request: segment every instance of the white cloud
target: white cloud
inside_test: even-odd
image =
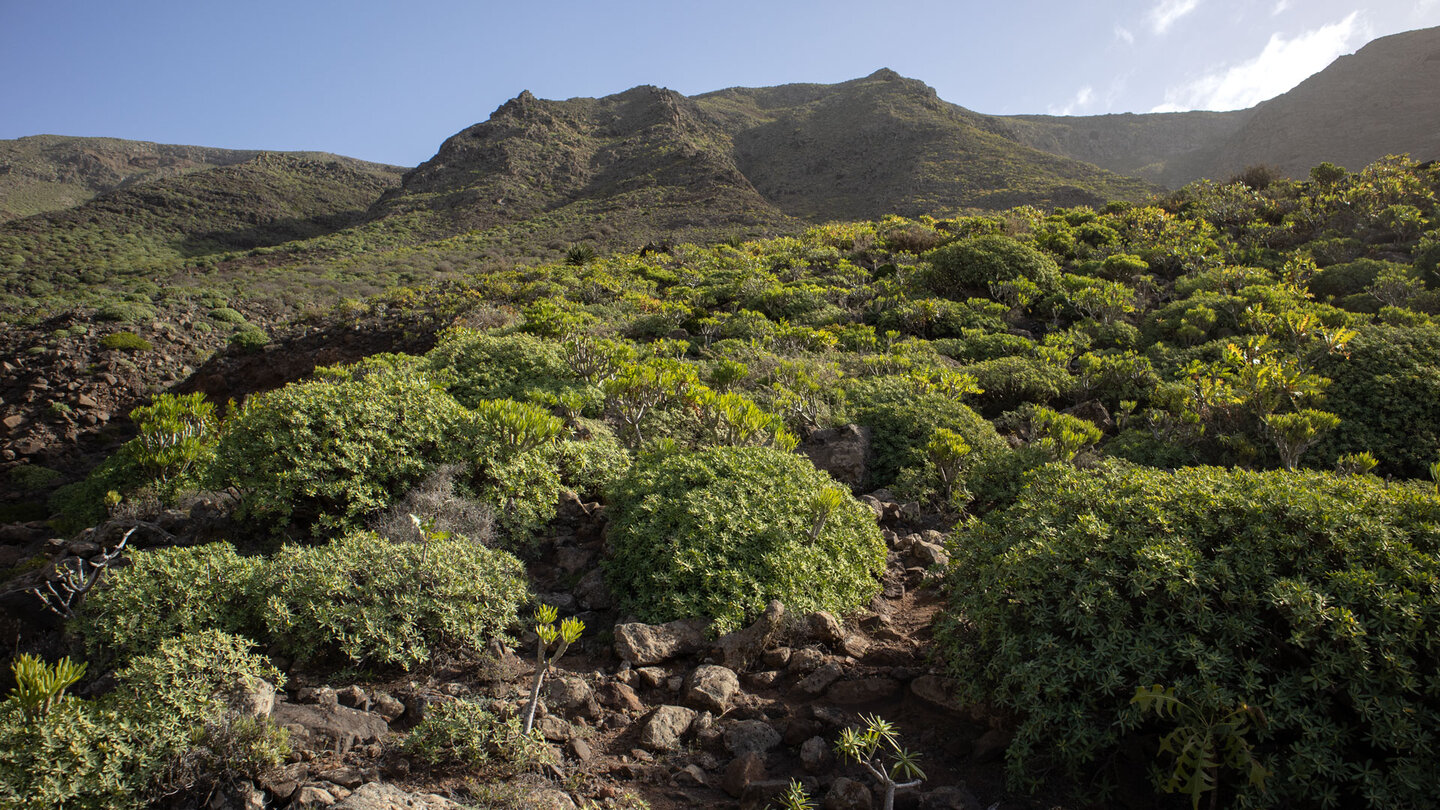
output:
[[[1094,92],[1093,87],[1087,85],[1080,88],[1073,99],[1067,104],[1063,106],[1050,105],[1048,111],[1050,115],[1065,116],[1072,115],[1089,105],[1094,99]]]
[[[1272,16],[1277,16],[1283,13],[1291,7],[1291,0],[1277,0],[1272,11]]]
[[[1212,110],[1230,110],[1247,108],[1289,90],[1369,38],[1368,26],[1361,23],[1358,12],[1353,12],[1342,20],[1288,39],[1279,33],[1273,34],[1261,54],[1247,61],[1226,67],[1166,91],[1164,103],[1154,108],[1152,112],[1168,112],[1197,109]]]
[[[1151,26],[1155,33],[1163,34],[1178,20],[1194,11],[1199,6],[1199,0],[1161,0],[1161,2],[1152,9],[1149,15]]]
[[[1127,44],[1133,44],[1135,39],[1134,34],[1128,29],[1117,24],[1114,30],[1114,35],[1116,39],[1122,41]]]

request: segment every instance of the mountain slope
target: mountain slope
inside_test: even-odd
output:
[[[809,221],[1034,204],[1098,204],[1110,199],[1139,199],[1155,189],[1146,183],[1018,144],[988,125],[988,119],[941,100],[924,84],[884,69],[869,77],[835,85],[791,85],[769,88],[733,88],[689,98],[669,90],[642,87],[599,99],[540,100],[526,92],[499,108],[490,119],[449,138],[434,157],[406,175],[401,188],[382,199],[371,212],[377,219],[416,211],[428,217],[437,237],[461,230],[492,228],[546,214],[595,219],[613,234],[610,243],[639,243],[648,232],[681,230],[714,237],[739,226],[774,227]]]
[[[1224,180],[1256,164],[1274,166],[1290,177],[1303,178],[1311,167],[1327,161],[1356,170],[1388,154],[1408,154],[1416,160],[1440,159],[1440,55],[1439,26],[1375,39],[1352,55],[1343,56],[1290,91],[1246,110],[1223,112],[1197,112],[1060,117],[1052,116],[996,116],[993,125],[1020,143],[1175,187],[1202,178]]]
[[[1385,155],[1408,153],[1414,160],[1440,159],[1440,33],[1439,27],[1393,35],[1374,40],[1352,55],[1344,56],[1285,94],[1258,105],[1237,132],[1217,146],[1214,157],[1197,169],[1208,176],[1221,177],[1254,164],[1275,165],[1291,177],[1302,177],[1315,165],[1325,160],[1355,171]]]
[[[778,225],[787,219],[759,194],[730,158],[726,136],[690,99],[668,90],[646,86],[599,99],[541,100],[526,92],[497,109],[488,121],[474,125],[446,140],[434,157],[405,175],[401,189],[386,195],[371,211],[376,219],[414,211],[428,214],[437,235],[496,227],[567,209],[576,217],[610,215],[612,227],[630,230],[682,228],[698,217],[701,224]]]
[[[163,283],[166,272],[234,252],[271,246],[332,232],[357,222],[370,204],[399,178],[387,168],[365,169],[332,160],[311,160],[287,154],[264,154],[248,162],[171,177],[107,193],[74,208],[40,214],[0,225],[0,307],[21,307],[55,293],[66,299],[79,288],[107,289],[118,276]]]
[[[1197,178],[1197,156],[1206,154],[1241,128],[1252,114],[1251,110],[1225,112],[1194,111],[1177,113],[1121,114],[1064,117],[1040,115],[998,116],[991,119],[994,126],[1021,143],[1040,150],[1081,160],[1120,174],[1135,176],[1169,187],[1178,187]]]
[[[11,140],[0,140],[0,222],[78,205],[104,192],[187,173],[247,162],[265,153],[261,150],[233,150],[106,138],[38,135]],[[340,156],[314,152],[286,153],[305,159],[337,161],[374,170],[396,170]]]
[[[695,97],[701,107],[723,122],[733,141],[736,163],[759,191],[788,214],[807,219],[851,219],[969,208],[1003,208],[1021,204],[1100,204],[1109,199],[1138,199],[1153,190],[1142,182],[1018,144],[991,126],[988,118],[939,99],[932,88],[886,69],[867,77],[834,85],[792,85],[770,88],[733,88]]]

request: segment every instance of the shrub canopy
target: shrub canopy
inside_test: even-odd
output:
[[[608,534],[612,553],[604,565],[612,588],[627,609],[646,621],[660,622],[689,617],[713,617],[715,632],[733,631],[761,613],[770,599],[779,599],[792,611],[826,610],[844,614],[865,603],[877,591],[877,578],[884,570],[886,552],[871,510],[803,458],[768,447],[722,447],[644,460],[612,490],[613,516]]]
[[[1429,754],[1440,741],[1440,685],[1434,677],[1440,652],[1440,498],[1420,487],[1385,484],[1374,476],[1188,469],[1170,473],[1111,462],[1091,472],[1053,464],[1032,472],[1027,488],[1013,506],[991,513],[960,538],[948,577],[953,604],[940,643],[963,699],[992,701],[1020,715],[1019,730],[1008,752],[1011,777],[1024,785],[1052,763],[1075,777],[1117,753],[1123,734],[1141,723],[1129,700],[1137,687],[1160,683],[1207,710],[1256,706],[1269,720],[1252,741],[1272,776],[1267,794],[1242,789],[1239,806],[1424,807],[1440,792],[1440,780]]]

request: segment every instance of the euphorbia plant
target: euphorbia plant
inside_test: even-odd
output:
[[[916,762],[920,755],[900,746],[894,724],[875,715],[861,717],[866,723],[865,729],[845,728],[835,745],[835,750],[847,759],[853,759],[862,765],[885,789],[883,810],[893,810],[895,793],[899,790],[919,786],[926,776]],[[887,757],[892,760],[888,770],[883,759]]]
[[[558,614],[557,608],[549,605],[541,605],[536,609],[537,659],[531,693],[524,720],[523,731],[528,735],[532,729],[540,691],[544,678],[572,643],[578,640],[584,629],[584,622],[573,617],[564,619],[557,628],[555,624]],[[551,653],[551,645],[556,645]]]

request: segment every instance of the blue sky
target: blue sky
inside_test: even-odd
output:
[[[233,148],[322,150],[407,166],[430,157],[445,137],[480,120],[525,88],[546,99],[604,95],[651,83],[690,95],[726,87],[844,81],[887,67],[929,84],[946,100],[985,113],[1087,114],[1246,107],[1282,92],[1373,37],[1440,24],[1440,0],[1142,0],[969,2],[965,0],[788,2],[781,0],[495,3],[478,0],[289,0],[285,2],[0,0],[0,139],[43,133],[104,136]]]

